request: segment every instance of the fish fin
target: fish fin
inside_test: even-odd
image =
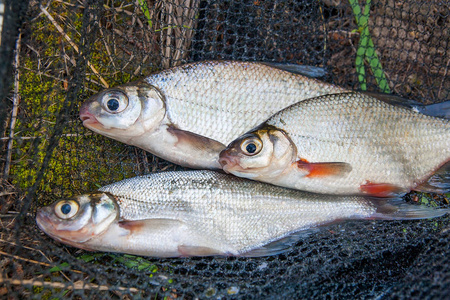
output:
[[[434,208],[423,205],[413,204],[405,202],[402,198],[398,197],[387,200],[380,198],[371,198],[372,203],[376,206],[376,212],[370,217],[367,219],[392,220],[402,220],[425,219],[439,217],[444,215],[450,212],[450,208]]]
[[[305,177],[313,177],[336,176],[341,176],[346,174],[352,170],[352,168],[350,164],[342,162],[333,162],[315,163],[311,163],[303,159],[301,159],[296,162],[298,168],[307,171],[308,173]]]
[[[225,254],[221,251],[217,249],[207,247],[197,246],[193,246],[181,245],[179,246],[178,247],[178,253],[179,251],[181,257],[202,256],[203,256],[224,255]]]
[[[405,98],[391,94],[377,92],[367,91],[360,91],[358,92],[372,97],[389,104],[397,106],[400,106],[412,109],[417,106],[424,106],[423,104],[417,101],[410,99]]]
[[[123,220],[125,221],[121,221],[118,223],[119,227],[125,230],[126,230],[127,234],[134,234],[140,232],[144,227],[147,223],[147,220],[141,220],[129,221]],[[123,235],[123,234],[124,233],[120,234]]]
[[[160,218],[162,219],[153,219],[131,220],[122,220],[118,222],[119,228],[126,230],[127,234],[137,233],[148,228],[152,228],[155,229],[161,227],[161,228],[178,227],[183,224],[181,221],[172,219],[166,219]]]
[[[450,162],[448,162],[441,167],[426,181],[415,187],[414,190],[422,192],[430,192],[442,194],[450,192]]]
[[[387,183],[375,183],[368,181],[367,182],[367,183],[360,185],[360,188],[361,192],[369,196],[378,197],[393,197],[400,194],[405,191],[403,189],[397,186]]]
[[[287,236],[279,240],[274,241],[270,243],[259,248],[257,248],[241,254],[238,256],[247,257],[252,257],[271,256],[275,255],[280,254],[287,251],[297,242],[320,230],[319,228],[309,228],[300,232],[294,233]]]
[[[430,116],[443,118],[450,119],[450,100],[444,101],[444,102],[426,105],[414,100],[404,98],[390,94],[379,93],[375,92],[361,91],[361,93],[371,96],[386,103],[398,106],[402,106],[413,110],[422,114]]]
[[[219,142],[215,140],[190,132],[179,129],[173,126],[169,126],[167,129],[168,132],[177,139],[174,146],[182,153],[197,153],[202,156],[202,160],[209,163],[208,165],[212,166],[216,169],[222,170],[219,163],[218,159],[220,152],[226,148],[226,146]],[[190,162],[185,162],[188,164]]]
[[[324,77],[327,73],[326,69],[322,68],[323,67],[318,67],[306,65],[302,65],[287,63],[264,62],[263,62],[260,63],[262,64],[279,69],[293,73],[303,75],[314,78]]]
[[[449,100],[439,103],[432,104],[426,105],[421,105],[413,108],[415,109],[419,112],[425,115],[436,117],[444,118],[446,119],[450,119],[450,100]]]

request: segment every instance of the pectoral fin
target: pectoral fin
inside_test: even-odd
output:
[[[342,176],[350,172],[352,168],[350,164],[342,162],[337,162],[315,163],[311,163],[301,158],[297,163],[297,167],[302,170],[307,172],[306,177],[310,177],[312,178],[316,177],[335,176]]]
[[[135,234],[141,231],[142,229],[146,224],[146,222],[141,220],[137,221],[123,221],[119,222],[119,227],[127,231],[129,235],[130,234]]]
[[[173,126],[169,126],[167,130],[172,136],[176,137],[177,140],[174,145],[176,148],[179,155],[179,159],[182,163],[182,165],[194,168],[211,169],[222,169],[218,161],[220,152],[225,149],[225,145],[217,141],[188,131],[181,130]]]
[[[156,230],[163,228],[163,229],[180,227],[183,223],[179,220],[167,219],[144,219],[142,220],[121,220],[118,224],[120,228],[125,230],[129,234],[137,234],[149,229]]]

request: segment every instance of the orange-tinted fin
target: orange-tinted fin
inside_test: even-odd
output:
[[[352,170],[351,164],[341,162],[337,162],[315,163],[310,163],[304,159],[300,159],[297,163],[297,167],[300,169],[305,170],[309,173],[305,177],[314,177],[337,176],[341,176],[346,174]]]
[[[376,197],[391,197],[402,192],[402,189],[399,187],[391,184],[385,183],[377,183],[367,182],[367,183],[360,186],[360,190],[365,194]]]

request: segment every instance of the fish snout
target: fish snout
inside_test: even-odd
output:
[[[231,150],[227,149],[225,150],[224,150],[220,153],[219,162],[223,169],[226,173],[230,173],[230,169],[231,170],[237,166],[239,166],[239,158],[234,155],[231,153],[228,152]]]
[[[98,121],[95,117],[95,116],[90,113],[89,110],[89,103],[85,103],[81,106],[80,110],[80,114],[79,114],[81,121],[82,121],[84,126],[86,126],[86,124],[98,123]]]
[[[44,232],[48,234],[50,232],[48,231],[53,231],[55,230],[51,219],[49,216],[49,210],[47,207],[43,207],[38,210],[36,216],[36,222],[39,228]]]

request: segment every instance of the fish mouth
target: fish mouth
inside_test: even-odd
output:
[[[236,176],[250,179],[254,179],[258,177],[258,173],[253,168],[249,168],[243,167],[240,163],[240,156],[233,154],[237,152],[232,149],[224,149],[220,154],[219,163],[222,167],[223,171],[228,174],[232,174]]]
[[[40,209],[37,213],[36,218],[36,222],[38,226],[45,234],[49,236],[55,240],[64,244],[82,249],[92,251],[89,247],[83,244],[92,238],[89,238],[83,241],[75,241],[70,238],[71,231],[59,230],[54,226],[53,222],[44,209]],[[65,234],[69,236],[66,238],[61,236]]]
[[[40,209],[37,213],[36,218],[36,222],[38,226],[42,231],[46,233],[52,230],[52,228],[51,228],[52,226],[54,231],[54,227],[51,222],[49,217],[41,210]]]
[[[226,150],[225,150],[221,152],[219,160],[219,163],[224,171],[229,174],[230,173],[234,170],[238,169],[242,169],[239,163],[239,158],[238,158],[235,156],[229,155]]]
[[[88,109],[87,105],[83,105],[80,109],[80,113],[79,116],[82,122],[83,122],[83,126],[88,127],[87,125],[98,123],[99,123],[95,116],[90,113]]]
[[[39,228],[46,234],[56,240],[61,242],[65,241],[55,233],[58,232],[58,231],[53,224],[51,219],[49,217],[44,210],[40,209],[37,213],[36,218],[36,222]]]

